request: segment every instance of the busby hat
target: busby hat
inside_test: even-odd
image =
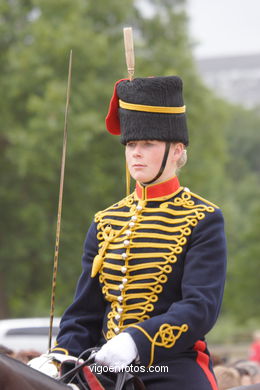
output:
[[[158,140],[172,142],[181,142],[185,145],[188,145],[188,132],[186,122],[185,108],[182,93],[182,80],[177,76],[137,78],[131,81],[127,79],[120,80],[115,84],[114,93],[111,100],[108,114],[106,118],[106,125],[109,132],[115,135],[121,135],[121,142],[125,144],[130,141],[135,140]]]

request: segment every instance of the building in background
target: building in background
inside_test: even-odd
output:
[[[219,96],[224,98],[233,103],[241,104],[247,108],[253,108],[260,105],[260,54],[251,54],[253,55],[230,56],[199,59],[197,61],[198,70],[206,85],[215,91]]]

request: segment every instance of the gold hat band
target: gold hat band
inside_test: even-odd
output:
[[[143,105],[139,104],[134,104],[123,101],[119,99],[119,106],[122,108],[129,110],[142,111],[147,112],[162,113],[175,114],[184,113],[186,110],[186,106],[176,107],[156,106]]]

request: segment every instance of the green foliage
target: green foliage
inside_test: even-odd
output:
[[[0,270],[6,283],[1,285],[8,303],[4,315],[30,315],[35,313],[38,306],[39,315],[48,312],[55,236],[64,112],[69,51],[73,49],[73,64],[72,93],[69,120],[69,142],[65,185],[61,241],[59,287],[61,294],[70,300],[79,273],[83,239],[95,211],[106,205],[106,193],[101,189],[109,190],[114,180],[104,185],[109,173],[118,178],[120,174],[120,165],[108,158],[107,148],[102,146],[104,153],[96,154],[98,138],[104,140],[104,118],[113,83],[123,71],[121,24],[125,18],[125,5],[111,1],[109,10],[101,1],[92,2],[63,0],[59,2],[37,0],[30,2],[1,2],[0,44],[6,54],[1,62],[1,76],[0,81],[3,103],[0,108],[2,120],[0,140],[2,176],[0,199],[2,208],[1,229]],[[107,135],[107,147],[119,151],[120,145],[114,146]],[[57,300],[62,308],[65,303]],[[113,200],[120,195],[115,192]],[[114,186],[117,190],[122,186]],[[100,190],[95,192],[97,186]]]
[[[58,199],[61,154],[69,52],[73,49],[73,68],[67,152],[56,303],[58,315],[70,303],[81,267],[80,261],[84,237],[96,211],[104,208],[124,196],[124,151],[117,138],[110,135],[105,131],[104,121],[114,82],[126,75],[122,30],[124,26],[133,25],[135,34],[136,76],[165,75],[178,74],[184,79],[184,95],[187,109],[190,134],[189,163],[181,172],[181,182],[222,207],[225,215],[229,250],[228,276],[223,313],[246,323],[249,316],[260,317],[258,298],[255,293],[258,281],[259,233],[259,131],[260,119],[258,113],[235,107],[217,98],[202,83],[197,74],[192,56],[184,0],[149,0],[154,12],[148,17],[139,9],[140,1],[66,0],[3,0],[0,5],[0,91],[1,97],[0,156],[1,176],[0,199],[1,209],[0,232],[0,296],[2,303],[0,317],[13,316],[47,315],[49,309]]]
[[[227,227],[227,232],[229,247],[229,262],[225,296],[224,312],[231,312],[235,320],[245,325],[251,318],[260,319],[260,306],[258,290],[259,288],[259,261],[260,249],[259,244],[260,222],[260,209],[259,205],[260,191],[260,178],[259,174],[260,168],[259,150],[260,140],[259,132],[260,118],[258,111],[248,111],[240,107],[230,107],[228,126],[226,130],[229,153],[229,162],[227,166],[227,175],[229,179],[228,190],[225,196],[225,203]]]

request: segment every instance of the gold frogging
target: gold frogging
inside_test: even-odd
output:
[[[96,276],[96,275],[99,271],[102,265],[105,253],[110,243],[114,236],[114,234],[111,225],[107,225],[103,231],[102,234],[102,236],[104,240],[100,249],[99,250],[98,254],[95,257],[93,261],[91,276],[92,278]]]

